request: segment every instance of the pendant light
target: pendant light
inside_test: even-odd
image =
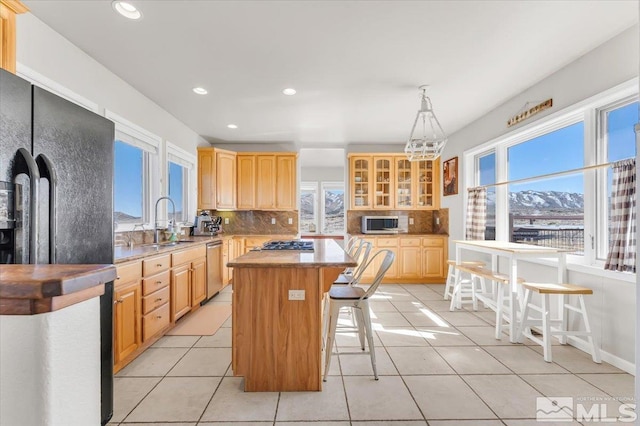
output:
[[[442,153],[447,141],[447,137],[433,111],[431,100],[426,96],[427,84],[419,87],[421,91],[421,107],[418,111],[409,137],[404,151],[407,156],[409,161],[415,161],[436,160]]]

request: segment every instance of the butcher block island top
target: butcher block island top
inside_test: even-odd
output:
[[[313,251],[281,250],[269,250],[251,251],[226,264],[233,269],[232,332],[232,368],[235,376],[244,376],[245,391],[322,391],[322,302],[324,294],[345,267],[356,266],[356,262],[333,240],[314,240]]]

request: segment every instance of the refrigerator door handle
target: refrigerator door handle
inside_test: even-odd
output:
[[[24,148],[19,148],[15,157],[13,176],[14,180],[20,174],[24,173],[29,177],[30,181],[29,220],[30,224],[29,237],[29,263],[34,265],[38,263],[38,208],[39,184],[40,175],[37,164],[28,150]]]
[[[36,161],[40,174],[40,178],[47,178],[49,181],[49,257],[49,263],[54,264],[56,263],[56,212],[56,204],[57,180],[55,169],[52,163],[48,157],[44,154],[40,154],[36,157]]]

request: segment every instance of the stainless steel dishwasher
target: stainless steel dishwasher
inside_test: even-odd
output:
[[[218,293],[223,288],[222,273],[222,241],[215,241],[207,244],[206,250],[207,270],[207,299],[201,303],[206,303],[209,299]]]

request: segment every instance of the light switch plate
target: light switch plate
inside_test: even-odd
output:
[[[410,217],[409,220],[409,225],[414,225],[414,218]]]
[[[291,225],[293,224],[293,218],[288,218],[288,224]]]
[[[288,299],[291,300],[305,300],[305,290],[289,290],[288,293]]]
[[[229,218],[224,218],[224,221],[225,225],[229,224]]]
[[[276,220],[275,218],[271,218],[271,224],[274,225],[276,224]]]

